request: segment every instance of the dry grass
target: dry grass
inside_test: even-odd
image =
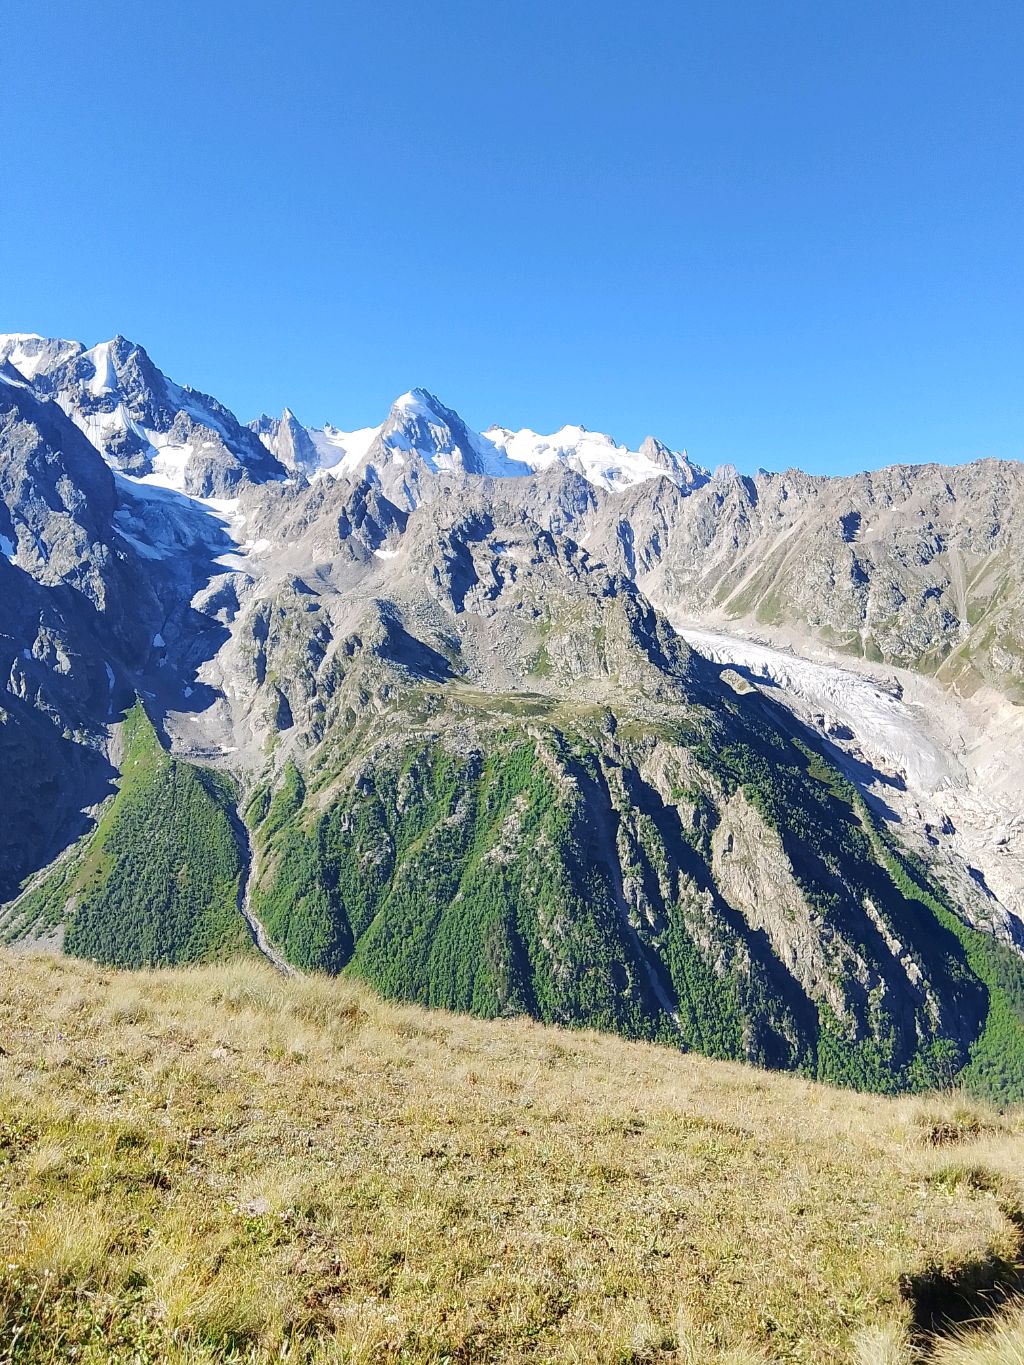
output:
[[[912,1277],[994,1279],[1019,1255],[1020,1234],[1011,1217],[1024,1191],[1024,1120],[957,1099],[887,1101],[592,1034],[565,1033],[518,1020],[492,1024],[385,1004],[357,985],[320,979],[284,980],[257,963],[162,973],[119,974],[62,959],[2,956],[0,972],[0,1360],[468,1362],[850,1362],[903,1365],[912,1360]],[[1024,1319],[1006,1316],[1003,1337],[940,1347],[940,1365],[982,1365],[1021,1358]]]
[[[934,1365],[1024,1365],[1024,1305],[1001,1315],[999,1322],[989,1329],[956,1338],[940,1345],[933,1358]]]

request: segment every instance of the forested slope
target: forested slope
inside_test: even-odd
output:
[[[140,701],[127,715],[122,728],[123,754],[119,790],[103,810],[94,832],[70,852],[38,886],[13,904],[1,929],[7,941],[64,926],[63,948],[69,953],[123,966],[157,965],[208,960],[249,950],[252,942],[237,908],[244,862],[232,818],[234,790],[227,777],[172,758],[163,749]]]

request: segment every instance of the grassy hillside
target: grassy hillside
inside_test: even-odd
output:
[[[1020,1254],[1024,1118],[953,1100],[884,1100],[595,1033],[567,1033],[523,1020],[487,1022],[384,1003],[357,982],[282,978],[252,962],[157,973],[118,973],[74,960],[2,956],[0,970],[0,1352],[18,1362],[113,1361],[592,1362],[796,1362],[910,1365],[941,1313],[976,1314],[982,1291],[1011,1280]],[[940,1365],[989,1365],[1024,1349],[1024,1330],[1003,1312],[1004,1354],[937,1342]]]
[[[66,952],[124,966],[158,965],[206,960],[239,953],[252,944],[237,907],[243,862],[232,818],[234,792],[231,783],[221,775],[173,759],[165,752],[141,703],[135,704],[121,727],[122,758],[119,790],[103,811],[96,829],[15,905],[3,926],[3,938],[8,942],[66,924],[63,942]]]
[[[961,1077],[974,1091],[1007,1099],[1024,1099],[1024,960],[965,924],[925,866],[911,863],[875,821],[848,781],[819,753],[782,732],[757,697],[739,699],[731,712],[656,721],[611,715],[605,708],[539,705],[525,718],[518,698],[470,694],[459,712],[450,689],[443,698],[421,697],[422,716],[397,706],[377,731],[319,751],[303,775],[290,765],[274,787],[258,790],[246,810],[262,857],[252,903],[283,952],[302,968],[361,976],[387,996],[492,1017],[525,1013],[549,1023],[590,1026],[881,1092],[930,1089]]]
[[[303,771],[290,762],[250,793],[245,810],[256,852],[248,903],[284,956],[301,969],[361,977],[387,997],[494,1018],[525,1014],[549,1024],[590,1027],[881,1093],[926,1090],[955,1081],[1003,1102],[1024,1099],[1024,959],[965,922],[925,865],[908,858],[826,757],[779,727],[777,715],[755,695],[633,711],[558,699],[406,685],[303,757]],[[0,933],[7,942],[59,928],[66,952],[131,968],[208,961],[254,950],[238,905],[246,861],[230,779],[168,756],[140,704],[125,718],[121,784],[95,829],[9,911]]]

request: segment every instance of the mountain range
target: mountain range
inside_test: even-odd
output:
[[[0,741],[6,774],[0,829],[0,933],[9,944],[62,950],[117,965],[173,964],[262,951],[284,969],[357,974],[385,994],[488,1016],[515,1014],[604,1029],[882,1091],[960,1082],[1002,1096],[1024,1096],[1024,943],[1018,837],[1024,823],[1014,746],[1024,692],[1023,465],[904,466],[842,479],[704,469],[650,436],[634,451],[576,425],[547,436],[495,426],[479,433],[422,388],[401,395],[378,427],[307,429],[291,411],[243,424],[218,400],[167,379],[142,348],[120,337],[96,346],[14,333],[0,338]],[[938,719],[955,714],[966,736],[953,745]]]

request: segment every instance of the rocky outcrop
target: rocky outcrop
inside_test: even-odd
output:
[[[278,420],[265,414],[249,423],[250,427],[280,463],[288,469],[309,475],[319,468],[319,455],[307,429],[300,424],[290,409],[286,407]]]

